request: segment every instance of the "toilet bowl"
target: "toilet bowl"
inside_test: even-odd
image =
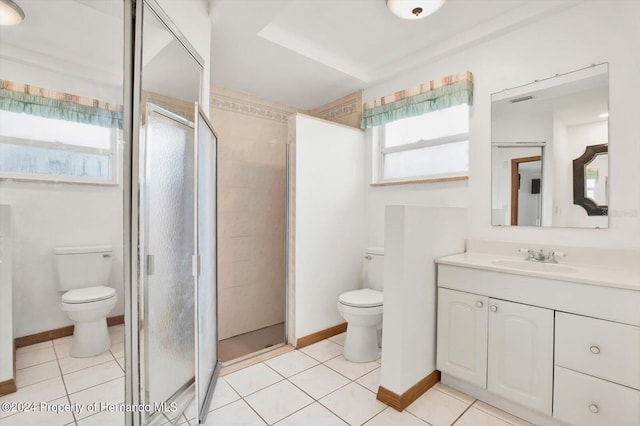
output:
[[[60,247],[54,249],[54,255],[59,287],[62,293],[60,308],[74,323],[74,332],[71,340],[70,351],[70,357],[91,357],[107,351],[111,345],[106,318],[117,303],[117,297],[115,289],[106,285],[111,271],[112,255],[112,248],[108,246],[86,246],[84,247]]]
[[[343,353],[344,358],[352,362],[371,362],[379,358],[378,328],[382,325],[383,311],[383,292],[369,289],[362,289],[344,293],[339,297],[338,310],[348,324]]]
[[[101,286],[69,291],[62,296],[60,307],[75,324],[70,349],[70,357],[91,357],[106,351],[110,348],[111,344],[106,322],[106,317],[116,305],[117,299],[114,288]]]
[[[347,323],[347,332],[344,345],[343,356],[348,361],[361,363],[374,361],[379,358],[380,349],[378,333],[382,326],[383,310],[383,248],[373,248],[366,249],[365,262],[364,288],[340,294],[337,304],[338,311]]]

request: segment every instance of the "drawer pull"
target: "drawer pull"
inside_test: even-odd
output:
[[[490,309],[492,312],[496,312],[498,311],[498,307],[496,305],[492,305],[490,308]]]
[[[482,301],[478,301],[477,300],[476,305],[478,308],[482,308],[483,307],[483,303]]]
[[[590,349],[591,353],[595,354],[599,354],[600,353],[600,349],[599,347],[594,345],[595,346],[591,346]]]
[[[595,404],[590,404],[588,408],[593,413],[598,413],[599,411],[599,407]]]

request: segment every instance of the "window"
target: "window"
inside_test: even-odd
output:
[[[34,115],[0,110],[0,177],[7,178],[85,183],[108,184],[116,184],[116,164],[117,140],[121,138],[121,129],[42,117]]]
[[[457,106],[435,111],[412,117],[386,123],[379,127],[379,174],[378,178],[380,183],[412,180],[466,176],[468,172],[468,145],[469,105],[462,104]]]

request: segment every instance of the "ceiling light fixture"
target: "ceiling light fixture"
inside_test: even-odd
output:
[[[25,16],[23,10],[15,3],[11,0],[0,0],[0,25],[5,26],[16,25],[22,22]]]
[[[424,18],[434,13],[444,4],[445,0],[385,0],[388,8],[394,15],[404,19],[415,20]]]

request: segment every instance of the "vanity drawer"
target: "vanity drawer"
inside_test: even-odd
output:
[[[564,367],[635,388],[640,390],[640,327],[633,326],[571,314],[556,312],[555,357],[555,364]]]
[[[640,422],[640,391],[636,390],[573,371],[555,366],[553,417],[576,426],[602,426],[606,425],[625,426],[638,426]]]

